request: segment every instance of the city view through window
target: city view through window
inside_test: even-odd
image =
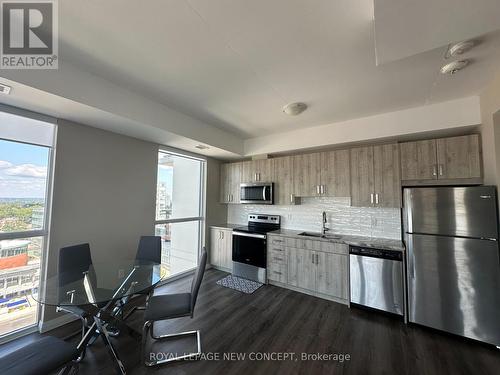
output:
[[[32,295],[38,292],[38,285],[40,274],[40,263],[44,241],[46,197],[50,151],[49,147],[39,146],[4,140],[0,140],[0,235],[8,235],[8,239],[0,239],[0,337],[10,333],[37,323],[37,303],[33,300]]]
[[[163,271],[167,277],[178,274],[196,267],[200,244],[200,235],[202,219],[201,215],[202,191],[203,161],[170,153],[160,152],[158,160],[158,175],[156,205],[156,217],[155,234],[162,237],[162,259]]]

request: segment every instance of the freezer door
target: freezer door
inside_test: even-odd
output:
[[[406,234],[408,270],[408,287],[409,321],[500,346],[500,264],[498,243],[494,241],[436,236]]]
[[[404,222],[405,232],[412,233],[432,234],[478,238],[498,238],[498,230],[496,192],[493,186],[478,186],[476,187],[438,187],[408,188],[404,190]]]

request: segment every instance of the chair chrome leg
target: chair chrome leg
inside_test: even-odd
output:
[[[147,333],[147,330],[151,329],[150,333],[152,338],[156,340],[164,340],[177,337],[191,335],[196,335],[197,343],[197,352],[191,353],[186,353],[186,354],[174,357],[166,357],[161,359],[151,360],[145,360],[145,365],[149,367],[155,366],[167,363],[186,359],[190,359],[194,360],[199,358],[202,354],[201,347],[201,338],[199,330],[194,331],[190,331],[178,333],[168,334],[158,336],[154,336],[153,331],[153,327],[152,322],[146,322],[144,326],[143,337],[146,337]]]

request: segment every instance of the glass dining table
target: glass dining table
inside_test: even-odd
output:
[[[109,336],[116,336],[124,330],[139,341],[141,337],[141,330],[136,330],[124,321],[124,309],[132,296],[138,294],[146,294],[162,281],[162,267],[160,263],[133,259],[124,259],[117,261],[93,262],[87,270],[64,270],[40,283],[40,293],[33,298],[42,305],[53,306],[59,311],[65,311],[80,317],[84,323],[82,338],[78,344],[80,359],[84,357],[86,348],[97,338],[101,337],[112,359],[119,374],[126,374],[125,368]]]

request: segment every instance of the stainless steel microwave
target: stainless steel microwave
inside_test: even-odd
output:
[[[270,205],[274,204],[274,183],[269,183],[256,182],[254,183],[240,183],[240,203],[247,204],[266,204]]]

